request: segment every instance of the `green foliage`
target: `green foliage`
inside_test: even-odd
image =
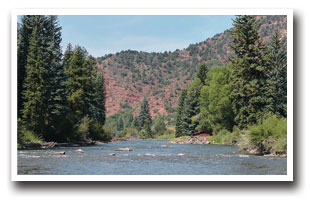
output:
[[[231,144],[229,145],[236,144],[239,138],[239,131],[237,130],[233,132],[231,132],[225,129],[221,130],[220,130],[217,135],[213,136],[210,140],[212,143],[227,144]]]
[[[121,132],[119,133],[119,137],[124,138],[139,138],[139,131],[135,128],[126,128]]]
[[[233,45],[230,47],[235,51],[235,56],[231,59],[232,69],[231,83],[232,93],[231,91],[232,106],[233,110],[236,115],[235,120],[240,128],[244,128],[248,125],[258,122],[268,110],[268,108],[271,103],[267,95],[268,87],[267,82],[268,78],[267,74],[268,70],[263,59],[263,48],[262,41],[258,33],[259,25],[254,16],[238,16],[234,21],[234,27],[231,32],[233,39]]]
[[[106,96],[105,83],[103,74],[99,73],[98,73],[95,80],[94,79],[93,87],[94,93],[90,95],[92,96],[91,103],[91,116],[102,125],[106,124],[105,123],[106,117],[106,109],[105,104]]]
[[[183,89],[179,98],[177,110],[176,123],[176,127],[175,125],[176,130],[175,137],[179,137],[185,135],[186,132],[185,131],[186,128],[184,122],[183,123],[184,111],[185,101],[187,94],[187,93],[186,89]]]
[[[22,119],[18,122],[19,132],[19,141],[28,140],[36,140],[35,136],[40,136],[42,140],[62,142],[76,140],[84,140],[88,138],[93,139],[108,140],[109,138],[103,131],[102,125],[105,123],[105,96],[104,79],[102,74],[96,74],[96,59],[89,55],[85,49],[78,46],[73,50],[71,44],[68,45],[62,60],[61,35],[61,27],[59,26],[57,16],[48,16],[38,15],[36,16],[22,16],[22,23],[18,27],[18,116]]]
[[[145,98],[144,98],[141,104],[140,112],[138,117],[139,125],[139,129],[145,129],[148,133],[151,129],[152,119],[150,114],[148,100]],[[151,134],[150,132],[149,134]]]
[[[280,34],[277,30],[271,37],[271,41],[267,44],[266,49],[265,58],[266,62],[269,67],[269,78],[268,82],[269,86],[269,95],[272,99],[272,106],[269,110],[286,118],[287,112],[287,59],[286,42],[280,38]]]
[[[48,89],[50,86],[47,77],[48,79],[47,59],[45,58],[43,46],[43,41],[40,35],[42,30],[37,26],[33,29],[32,36],[30,42],[29,49],[29,53],[27,59],[26,72],[26,76],[24,84],[24,89],[23,94],[25,102],[24,101],[23,118],[27,125],[28,129],[38,134],[44,134],[46,127],[46,122],[48,115],[48,109],[47,104],[49,93]]]
[[[118,122],[117,129],[118,131],[122,131],[124,129],[124,125],[122,117],[120,117]]]
[[[263,121],[256,125],[250,126],[249,129],[250,144],[255,146],[259,148],[261,153],[263,152],[267,152],[282,151],[286,152],[287,142],[286,137],[287,139],[287,119],[282,117],[283,118],[281,118],[276,115],[271,114],[267,114],[263,120]]]
[[[212,131],[214,134],[223,129],[231,130],[234,124],[234,117],[230,97],[231,89],[230,84],[230,80],[231,70],[229,66],[217,66],[212,68],[208,75],[207,81],[207,85],[203,86],[201,90],[200,101],[201,119],[198,128],[207,131]]]
[[[111,140],[111,133],[104,128],[101,123],[98,122],[92,119],[90,119],[89,122],[89,133],[88,138],[93,139],[91,140],[96,140],[106,142]]]
[[[197,78],[199,78],[201,83],[204,85],[205,83],[206,77],[208,72],[208,68],[206,64],[202,64],[202,66],[201,64],[197,73]]]
[[[167,130],[166,125],[164,121],[163,117],[160,116],[158,117],[154,120],[154,124],[153,129],[155,135],[163,135],[166,130]]]
[[[160,140],[171,140],[175,138],[175,133],[172,131],[168,129],[161,135],[155,135],[155,139]]]

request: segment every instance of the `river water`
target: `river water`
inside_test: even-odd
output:
[[[238,151],[236,147],[223,145],[202,145],[180,144],[172,144],[168,141],[158,140],[134,140],[132,141],[123,141],[87,147],[63,148],[58,148],[46,150],[18,150],[18,174],[23,175],[29,174],[32,175],[271,175],[286,175],[287,171],[287,158],[269,157],[247,155]],[[134,151],[115,151],[116,148],[131,147]],[[73,151],[79,148],[83,149],[85,153],[77,153]],[[54,152],[66,151],[66,155],[58,155]],[[168,145],[168,148],[162,148],[161,145]],[[115,153],[115,156],[109,156],[110,153]]]

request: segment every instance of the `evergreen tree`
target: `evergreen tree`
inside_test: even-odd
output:
[[[196,78],[197,77],[199,78],[201,83],[204,85],[205,85],[206,76],[208,72],[209,71],[207,66],[206,64],[202,64],[201,66],[200,64],[197,74]]]
[[[140,112],[138,117],[139,119],[139,128],[140,130],[143,129],[148,133],[145,134],[149,137],[153,136],[152,135],[151,128],[152,123],[152,119],[150,114],[148,101],[144,96],[144,98],[141,104]]]
[[[284,117],[288,116],[287,115],[287,57],[286,44],[284,40],[280,38],[280,34],[277,30],[271,37],[271,41],[269,43],[267,47],[266,56],[266,62],[270,69],[269,74],[269,81],[270,95],[273,101],[271,110],[275,113],[279,114]]]
[[[104,77],[102,73],[98,73],[95,80],[94,81],[93,85],[94,89],[94,93],[92,94],[91,114],[92,117],[102,125],[104,125],[106,118],[105,98],[106,96],[105,84]]]
[[[47,119],[48,113],[47,103],[48,99],[48,92],[49,84],[47,78],[48,78],[48,74],[46,58],[44,58],[44,51],[42,38],[40,36],[42,33],[42,29],[39,29],[39,25],[34,27],[29,46],[29,53],[27,57],[26,74],[24,85],[24,89],[23,93],[25,102],[23,112],[23,118],[27,125],[28,129],[39,135],[43,134],[46,128]]]
[[[71,43],[69,43],[66,48],[65,52],[64,53],[63,59],[62,60],[65,71],[68,70],[72,56],[73,56],[73,49]]]
[[[232,89],[231,95],[233,111],[236,115],[235,120],[239,127],[242,128],[247,127],[247,125],[255,123],[261,120],[268,107],[270,104],[270,100],[267,96],[267,74],[268,70],[264,64],[263,55],[263,48],[262,41],[258,34],[259,25],[254,16],[238,16],[233,23],[234,27],[231,32],[233,39],[233,45],[230,47],[234,50],[235,56],[231,59],[232,67],[231,85]]]
[[[78,45],[75,49],[71,59],[69,65],[68,69],[66,71],[68,78],[68,85],[69,95],[68,100],[70,109],[71,117],[75,122],[79,120],[84,116],[91,114],[91,102],[90,98],[93,91],[92,85],[93,63],[92,59],[88,59],[85,51]]]
[[[117,129],[118,131],[122,131],[124,129],[124,125],[122,117],[120,117],[117,125]]]
[[[195,130],[199,123],[200,109],[200,101],[199,99],[202,86],[202,84],[199,78],[197,76],[187,87],[187,96],[186,100],[185,109],[188,121],[190,122],[188,126],[189,130],[188,129],[187,134],[189,134],[195,132]]]
[[[46,18],[44,16],[36,15],[25,15],[27,16],[22,16],[21,20],[21,24],[18,24],[17,47],[17,66],[18,80],[17,84],[18,90],[17,94],[18,102],[18,117],[19,119],[22,115],[22,110],[24,106],[25,98],[23,94],[24,87],[24,83],[26,78],[26,68],[29,52],[29,48],[31,37],[35,27],[39,30],[41,30],[45,24],[45,22]]]
[[[186,89],[182,89],[181,94],[178,101],[177,113],[176,120],[175,133],[175,137],[179,137],[184,135],[183,131],[184,131],[182,122],[182,118],[184,114],[184,108],[185,100],[187,95],[187,91]]]
[[[128,115],[125,127],[128,128],[130,128],[134,120],[134,118],[131,112],[128,114]]]
[[[67,79],[65,73],[64,68],[61,62],[62,58],[62,52],[60,44],[62,39],[61,36],[61,28],[58,23],[58,19],[57,16],[47,16],[47,22],[46,31],[47,35],[45,40],[47,46],[45,52],[47,59],[47,64],[49,76],[48,81],[50,84],[48,89],[49,93],[47,106],[49,111],[49,115],[48,119],[50,131],[44,135],[46,140],[51,140],[55,139],[56,134],[58,139],[65,133],[62,129],[64,121],[64,117],[67,112],[67,94],[66,83]]]

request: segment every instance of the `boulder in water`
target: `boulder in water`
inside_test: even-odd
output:
[[[115,156],[115,153],[110,153],[109,156]]]
[[[81,149],[78,149],[73,152],[79,153],[83,153],[85,152]]]
[[[165,145],[161,145],[162,148],[167,148],[169,146]]]
[[[65,155],[65,152],[63,151],[61,152],[55,152],[55,154],[60,155]]]
[[[116,151],[132,151],[132,149],[128,147],[124,148],[120,148],[114,150]]]

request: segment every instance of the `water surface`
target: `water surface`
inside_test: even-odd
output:
[[[287,175],[287,158],[255,156],[247,155],[240,152],[233,146],[217,145],[202,145],[180,144],[172,144],[168,141],[154,140],[136,140],[132,141],[123,141],[87,147],[63,148],[57,148],[46,150],[18,150],[18,174],[43,175]],[[134,151],[126,152],[113,151],[122,147],[131,147]],[[79,148],[83,149],[85,153],[76,153],[73,151]],[[66,151],[66,155],[58,155],[54,152]],[[172,145],[172,147],[162,148],[161,145]],[[115,153],[115,156],[109,156],[110,153]]]

